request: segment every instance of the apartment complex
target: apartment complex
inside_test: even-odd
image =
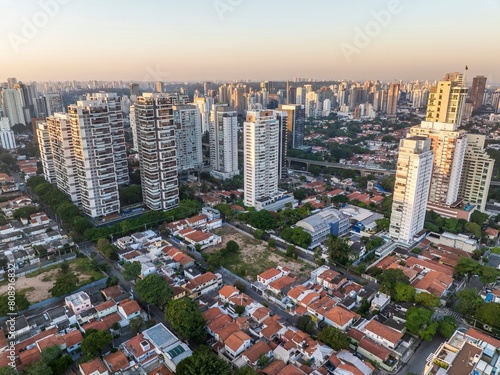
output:
[[[209,130],[210,150],[210,166],[211,174],[215,177],[223,180],[232,178],[239,174],[238,165],[238,140],[237,117],[237,113],[233,108],[226,105],[220,105],[218,104],[213,106],[210,112]]]
[[[470,99],[472,106],[473,111],[477,111],[481,107],[483,103],[483,99],[486,86],[487,77],[483,76],[477,76],[473,78],[470,94]]]
[[[141,165],[141,176],[143,195],[143,201],[151,210],[167,210],[177,207],[179,203],[176,142],[174,118],[174,106],[186,104],[188,99],[186,95],[176,94],[143,93],[143,96],[138,97],[135,106],[135,119],[137,130],[138,149]]]
[[[396,117],[397,115],[397,106],[400,93],[400,85],[398,84],[390,84],[388,92],[387,103],[387,109],[386,113],[388,117]]]
[[[255,206],[258,200],[265,201],[276,196],[278,192],[279,128],[279,123],[276,117],[275,111],[257,109],[247,111],[246,120],[244,124],[244,189],[245,193],[244,198],[244,202],[246,206]]]
[[[278,110],[282,111],[287,112],[287,129],[291,136],[291,144],[292,148],[298,148],[304,145],[304,140],[305,120],[306,112],[304,106],[300,105],[281,105]]]
[[[426,121],[432,122],[453,123],[460,126],[461,122],[463,109],[467,93],[467,89],[465,86],[465,78],[463,74],[455,72],[457,73],[448,73],[443,80],[438,82],[436,86],[432,86],[430,90],[426,116]]]
[[[431,148],[431,140],[428,138],[416,136],[400,140],[399,154],[396,171],[396,175],[391,218],[389,234],[394,238],[406,243],[411,244],[415,235],[424,228],[426,207],[428,198],[433,164],[433,152]]]
[[[177,167],[179,172],[197,170],[202,167],[203,162],[202,151],[202,144],[201,121],[200,113],[198,109],[195,105],[177,105],[173,107],[175,131],[175,136],[177,156]]]
[[[44,177],[49,183],[54,183],[56,178],[53,160],[53,155],[50,141],[50,137],[47,123],[41,122],[37,124],[37,137],[40,153],[40,158],[42,165]]]

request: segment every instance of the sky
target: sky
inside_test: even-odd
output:
[[[469,68],[468,76],[483,75],[488,77],[488,83],[500,83],[500,34],[498,26],[500,0],[455,0],[451,1],[413,0],[181,0],[0,0],[0,82],[11,76],[23,81],[100,80],[195,81],[211,80],[224,81],[239,79],[262,80],[292,80],[296,77],[337,80],[381,80],[385,81],[423,79],[435,80],[452,71],[463,71],[466,64]]]

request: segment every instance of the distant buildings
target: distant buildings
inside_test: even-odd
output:
[[[464,75],[460,73],[448,73],[443,80],[438,82],[437,86],[432,86],[430,90],[426,116],[426,121],[431,122],[451,123],[460,126],[462,117],[463,108],[467,94],[467,89],[465,86]]]
[[[255,207],[258,200],[268,200],[276,196],[278,192],[279,128],[279,124],[274,111],[255,109],[247,112],[243,133],[244,141],[244,189],[245,193],[244,198],[245,205]]]
[[[470,93],[470,100],[472,104],[472,110],[477,111],[481,107],[483,103],[483,99],[486,85],[487,78],[484,76],[477,76],[473,78],[472,85]]]
[[[393,238],[406,243],[413,243],[414,236],[424,228],[425,216],[433,165],[433,152],[431,149],[431,140],[427,138],[414,136],[400,141],[399,154],[396,170],[396,175],[393,199],[393,203],[389,233]]]
[[[5,149],[13,149],[17,148],[15,140],[14,133],[11,129],[8,117],[0,117],[0,146]]]
[[[232,108],[226,105],[217,105],[213,106],[210,112],[209,129],[210,153],[210,173],[215,177],[223,180],[232,178],[239,174],[238,165],[238,140],[237,117],[237,112]]]
[[[306,113],[303,105],[283,105],[278,108],[282,111],[287,112],[287,127],[288,131],[291,135],[291,142],[292,148],[298,148],[303,146],[304,142],[305,119]]]
[[[400,85],[398,84],[390,84],[388,92],[388,98],[387,109],[386,114],[387,112],[387,117],[396,117],[397,115],[397,106],[400,93]]]
[[[3,89],[0,93],[1,97],[2,111],[4,115],[9,119],[11,126],[18,124],[22,124],[26,125],[25,117],[24,116],[22,99],[20,93],[12,88],[7,89]]]

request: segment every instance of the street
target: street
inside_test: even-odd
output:
[[[422,342],[413,355],[403,366],[398,373],[398,375],[406,375],[407,373],[418,374],[422,374],[424,370],[427,358],[432,353],[434,353],[439,346],[444,340],[440,335],[436,335],[430,342],[426,341],[422,341]]]

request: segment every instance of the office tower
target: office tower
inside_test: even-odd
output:
[[[177,162],[177,168],[179,172],[183,172],[193,170],[197,170],[202,167],[203,162],[202,149],[201,117],[196,105],[175,105],[173,108]]]
[[[110,93],[98,92],[100,93],[87,94],[87,100],[92,100],[97,101],[106,105],[108,115],[107,120],[109,123],[111,129],[112,141],[112,149],[114,154],[117,182],[119,186],[124,186],[129,184],[128,165],[125,140],[123,118],[121,98],[115,93]]]
[[[288,128],[287,130],[288,113],[287,111],[279,110],[275,110],[275,115],[278,122],[279,127],[278,144],[279,149],[278,152],[278,178],[283,179],[287,177],[287,150],[288,146],[287,142],[288,136],[287,138]]]
[[[298,148],[303,146],[304,142],[305,118],[306,115],[304,106],[298,105],[283,105],[279,107],[279,110],[287,112],[287,128],[289,133],[291,133],[291,142],[292,148]]]
[[[244,95],[246,86],[239,84],[238,84],[232,93],[231,98],[231,106],[233,106],[237,113],[240,115],[244,114],[245,110],[245,104]]]
[[[368,95],[368,90],[362,87],[353,87],[350,91],[348,99],[348,103],[350,110],[352,110],[357,106],[362,103],[366,102]]]
[[[459,126],[461,125],[462,113],[467,93],[467,89],[465,86],[465,79],[461,73],[448,73],[443,81],[439,81],[437,86],[432,86],[429,92],[429,98],[427,108],[426,121],[445,123],[454,123]]]
[[[459,191],[459,195],[468,203],[476,205],[479,210],[484,212],[486,208],[487,198],[493,172],[494,161],[484,149],[486,136],[478,134],[467,134],[467,147],[465,153]]]
[[[3,115],[9,118],[10,125],[12,126],[17,124],[21,124],[26,125],[26,123],[23,109],[23,105],[21,95],[19,91],[12,89],[5,89],[1,91],[2,107]]]
[[[215,177],[223,180],[232,178],[239,174],[238,165],[238,141],[237,114],[234,109],[226,105],[215,104],[210,112],[209,132],[210,148],[210,173]]]
[[[409,134],[412,136],[423,136],[431,139],[431,147],[434,153],[434,158],[431,183],[429,193],[429,203],[445,206],[451,206],[457,203],[463,160],[467,144],[467,139],[465,131],[459,131],[456,124],[424,121],[420,124],[411,128]]]
[[[210,97],[203,97],[199,98],[195,98],[194,103],[197,107],[201,116],[201,128],[202,134],[203,134],[208,131],[209,131],[210,113],[211,108],[214,104],[214,98]]]
[[[24,124],[28,124],[31,122],[31,118],[34,117],[34,108],[33,101],[36,96],[36,85],[27,85],[21,82],[14,85],[14,90],[16,90],[21,98],[22,107],[24,118]]]
[[[6,117],[0,117],[0,146],[5,149],[14,149],[17,147],[16,144],[14,134],[12,130],[11,129],[9,119]]]
[[[81,206],[84,213],[92,217],[100,217],[119,212],[120,208],[118,189],[123,161],[118,158],[122,154],[126,166],[126,156],[120,151],[125,140],[119,141],[116,127],[122,125],[121,135],[123,138],[123,124],[121,120],[121,112],[116,94],[99,94],[88,94],[87,99],[68,106],[69,119],[79,188],[81,201]],[[115,143],[118,149],[116,153],[115,149]]]
[[[140,88],[138,83],[130,83],[130,96],[136,96],[136,97],[140,95]]]
[[[400,94],[400,88],[399,84],[390,84],[388,91],[387,102],[387,117],[396,117],[397,115],[397,107],[398,101]]]
[[[470,93],[470,100],[472,104],[473,111],[477,111],[481,107],[483,103],[483,99],[486,85],[487,78],[484,76],[477,76],[473,78],[472,85]]]
[[[295,87],[289,87],[288,91],[287,92],[287,101],[286,103],[290,105],[291,104],[296,104],[297,102],[297,88]]]
[[[322,115],[323,117],[327,117],[330,115],[331,109],[331,103],[332,103],[330,99],[325,99],[323,102],[323,108]]]
[[[156,92],[163,93],[164,91],[164,86],[162,82],[161,81],[157,81],[159,82],[156,82],[155,86]]]
[[[132,105],[130,107],[129,120],[132,136],[132,149],[136,151],[138,151],[138,140],[137,127],[135,113],[135,107],[136,106]]]
[[[40,153],[40,158],[42,165],[44,177],[49,183],[56,183],[56,178],[53,160],[53,155],[51,146],[50,141],[50,136],[46,122],[37,122],[36,134],[37,140]]]
[[[431,149],[431,140],[424,137],[411,136],[400,141],[399,154],[397,164],[392,210],[389,233],[392,237],[400,241],[410,244],[414,242],[414,236],[424,228],[425,217],[431,177],[433,165],[433,152]]]
[[[145,93],[138,98],[135,107],[135,118],[137,128],[143,201],[152,210],[171,210],[179,205],[179,195],[174,121],[173,106],[186,104],[187,97],[177,93],[171,94]]]
[[[259,200],[267,200],[277,195],[278,191],[279,129],[279,124],[276,118],[275,112],[271,110],[251,110],[247,112],[244,124],[244,205],[254,207]]]
[[[34,103],[36,115],[39,118],[44,118],[48,117],[48,112],[46,100],[45,96],[41,96],[37,98],[36,97]]]
[[[73,203],[79,205],[81,204],[80,197],[79,183],[76,164],[71,128],[68,114],[64,113],[54,113],[54,115],[47,118],[43,127],[48,130],[50,142],[50,151],[52,155],[53,163],[52,161],[55,177],[55,182],[59,190],[66,194]],[[42,155],[42,148],[40,145],[41,155]]]

